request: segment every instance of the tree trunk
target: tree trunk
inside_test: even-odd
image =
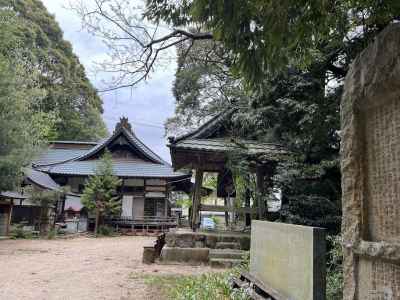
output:
[[[96,238],[98,234],[99,221],[100,219],[100,210],[97,206],[96,208],[96,212],[95,223],[94,234]]]

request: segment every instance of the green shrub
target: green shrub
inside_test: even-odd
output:
[[[31,231],[24,230],[24,224],[20,224],[22,223],[13,225],[10,233],[10,237],[13,239],[29,239],[33,238],[33,235]]]
[[[56,228],[51,228],[47,234],[47,239],[49,239],[50,240],[55,238],[58,234],[58,232]]]
[[[215,216],[211,216],[210,218],[212,219],[216,226],[219,225],[220,221],[220,219],[219,218]]]
[[[153,287],[156,287],[162,290],[165,295],[166,299],[181,300],[207,300],[211,299],[220,300],[245,300],[249,299],[243,290],[237,289],[232,289],[230,282],[233,276],[238,276],[237,270],[231,270],[230,272],[214,273],[209,273],[197,276],[168,276],[164,275],[148,276],[145,279],[145,283]]]
[[[244,292],[238,289],[232,289],[230,283],[231,273],[225,272],[227,273],[214,273],[204,274],[199,276],[183,277],[178,281],[176,287],[172,290],[170,295],[171,299],[183,300],[192,299],[200,300],[217,299],[228,299],[237,300],[248,299]]]
[[[342,242],[341,236],[328,236],[328,243],[330,244],[331,248],[328,254],[327,267],[327,300],[341,300],[343,297],[343,273],[342,262],[343,258],[341,240]]]
[[[98,234],[101,236],[110,236],[114,235],[114,229],[110,226],[105,225],[101,225],[100,227],[99,225]]]

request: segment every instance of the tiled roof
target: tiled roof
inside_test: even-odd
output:
[[[200,150],[218,152],[225,152],[238,150],[242,149],[246,151],[250,154],[257,154],[270,153],[283,154],[287,153],[282,146],[276,144],[266,143],[261,143],[256,141],[242,140],[216,139],[186,139],[180,141],[170,147],[183,149],[196,150]]]
[[[133,135],[128,132],[128,134],[139,148],[148,155],[163,164],[165,164],[170,166],[170,164],[164,160],[159,156],[155,153],[149,148],[133,134]]]
[[[170,143],[168,146],[172,149],[181,149],[197,151],[222,152],[221,153],[242,150],[251,155],[266,155],[272,159],[279,158],[279,154],[288,154],[288,152],[282,145],[271,143],[264,143],[259,141],[238,139],[230,137],[228,134],[218,131],[224,126],[229,123],[232,116],[237,109],[233,108],[229,108],[212,118],[196,130],[188,134],[175,138],[170,138]],[[173,162],[175,163],[178,156],[182,157],[187,154],[178,154],[174,151],[171,152]]]
[[[81,156],[88,152],[90,150],[84,149],[65,149],[49,148],[39,155],[39,157],[33,161],[33,164],[39,166],[53,164],[62,162],[73,159],[77,157]]]
[[[105,148],[122,135],[124,136],[133,150],[132,151],[141,153],[140,157],[128,159],[113,159],[114,174],[117,176],[126,177],[168,178],[178,178],[188,176],[187,174],[179,172],[174,172],[172,166],[156,154],[137,138],[135,134],[124,127],[121,126],[108,138],[98,142],[98,144],[93,143],[93,147],[89,149],[76,148],[52,147],[45,152],[33,163],[33,167],[38,170],[49,174],[88,176],[95,174],[96,167],[99,162],[98,153]],[[69,144],[74,142],[63,141],[58,144]],[[46,180],[45,177],[40,179]]]
[[[135,160],[113,160],[113,171],[116,176],[125,177],[139,177],[158,178],[162,177],[169,178],[174,178],[188,176],[187,174],[180,172],[175,172],[170,165],[158,164]],[[78,161],[74,160],[60,164],[51,165],[51,166],[40,167],[40,170],[51,174],[72,175],[90,176],[95,174],[96,167],[100,160],[94,160]]]
[[[35,184],[43,188],[51,190],[59,190],[60,186],[47,174],[43,172],[36,170],[28,168],[25,168],[24,171],[25,176],[31,181]]]
[[[90,150],[79,157],[76,158],[76,160],[84,160],[89,158],[97,153],[102,149],[112,142],[115,138],[121,134],[125,136],[132,145],[132,146],[138,150],[145,156],[154,162],[162,164],[169,165],[169,164],[156,154],[142,142],[137,138],[135,134],[130,133],[126,128],[120,127],[114,134],[97,145]]]
[[[171,143],[176,143],[182,140],[191,139],[203,139],[207,138],[229,119],[232,115],[237,109],[235,108],[229,108],[221,113],[216,115],[202,125],[197,129],[193,131],[175,138],[171,137],[170,139]]]
[[[64,144],[81,145],[92,145],[94,146],[98,144],[98,142],[83,141],[79,141],[61,140],[58,140],[54,141],[50,141],[51,144]]]
[[[22,195],[21,193],[14,191],[5,191],[0,193],[0,197],[2,197],[12,199],[26,199],[27,197],[27,195]]]

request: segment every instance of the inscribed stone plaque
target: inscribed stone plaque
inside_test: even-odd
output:
[[[320,300],[325,299],[325,257],[326,253],[325,238],[325,233],[324,229],[319,228],[263,221],[252,221],[251,238],[250,261],[250,273],[268,287],[277,291],[285,297],[289,299],[298,300]]]
[[[347,74],[341,105],[341,133],[342,137],[341,148],[342,187],[343,216],[342,233],[344,244],[344,300],[385,300],[400,299],[400,23],[389,26],[379,34],[373,43],[354,60]]]

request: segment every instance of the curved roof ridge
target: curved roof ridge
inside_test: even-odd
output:
[[[130,133],[125,127],[121,127],[115,131],[111,136],[95,146],[86,153],[80,156],[75,158],[74,160],[83,160],[88,158],[97,153],[102,149],[112,142],[118,135],[122,133],[132,145],[134,147],[139,150],[142,154],[150,160],[156,163],[165,164],[170,165],[156,154],[139,139],[134,133]]]
[[[185,139],[192,138],[196,138],[204,133],[215,125],[223,119],[237,110],[237,108],[234,108],[230,107],[219,113],[203,124],[198,128],[188,133],[182,135],[175,138],[174,137],[170,137],[170,141],[171,143],[175,143]]]
[[[67,163],[74,161],[81,161],[91,157],[100,151],[112,142],[118,135],[123,134],[127,139],[130,144],[149,160],[154,163],[160,164],[172,167],[168,162],[163,159],[142,142],[135,134],[130,132],[124,127],[120,127],[111,135],[109,137],[99,141],[97,144],[86,152],[77,156],[60,161],[46,164],[32,164],[33,168],[40,167],[51,167]]]
[[[49,141],[49,144],[73,144],[90,145],[96,145],[100,142],[98,141],[81,141],[63,140],[56,140],[52,141]]]
[[[169,163],[164,160],[157,154],[147,146],[133,133],[131,135],[131,133],[127,131],[127,134],[131,136],[134,140],[135,138],[135,142],[141,145],[146,151],[150,152],[150,154],[156,158],[157,158],[157,160],[163,164],[170,166],[172,166]]]

